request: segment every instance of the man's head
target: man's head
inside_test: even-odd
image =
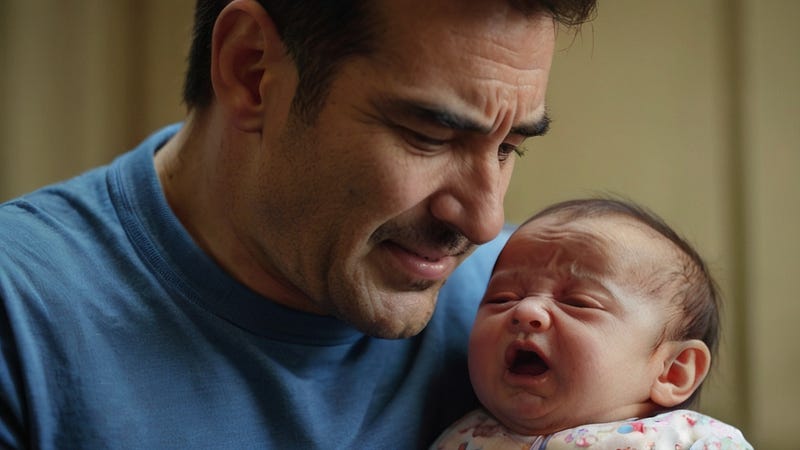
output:
[[[615,200],[575,200],[555,205],[535,215],[513,234],[499,258],[475,322],[470,343],[470,372],[479,398],[499,419],[520,433],[533,434],[551,432],[585,423],[611,421],[651,414],[659,410],[687,406],[695,397],[708,371],[718,340],[718,294],[714,283],[697,252],[656,216],[635,205]]]
[[[239,280],[271,300],[303,311],[336,316],[371,335],[400,338],[418,333],[430,319],[443,281],[476,245],[496,237],[503,224],[503,200],[513,168],[515,152],[525,138],[546,132],[545,94],[555,39],[555,23],[549,12],[558,2],[537,2],[545,7],[521,9],[522,2],[474,0],[405,0],[364,2],[358,6],[349,2],[265,2],[265,8],[253,0],[235,0],[208,13],[201,4],[198,15],[216,17],[210,42],[199,39],[192,48],[211,51],[209,61],[193,56],[186,92],[194,117],[187,126],[186,148],[204,148],[197,156],[162,157],[162,180],[171,202],[180,211],[183,201],[170,196],[170,184],[184,176],[184,195],[198,197],[189,188],[210,181],[217,187],[181,218],[202,246]],[[179,170],[180,165],[193,163],[199,155],[208,158],[201,168]],[[192,79],[194,71],[211,77]],[[188,214],[207,211],[192,219]]]
[[[376,43],[381,37],[382,19],[374,5],[379,2],[367,0],[309,0],[305,1],[283,0],[257,0],[271,18],[290,56],[296,64],[300,81],[293,107],[298,115],[308,121],[312,120],[325,100],[328,87],[337,70],[346,59],[353,56],[368,55],[376,50]],[[214,95],[211,79],[211,42],[214,25],[220,13],[231,0],[197,0],[193,36],[184,88],[184,102],[191,108],[204,108],[213,101]],[[590,18],[594,10],[596,0],[512,0],[512,4],[529,14],[542,13],[549,15],[558,23],[568,26],[576,26]],[[409,8],[416,7],[409,3]]]

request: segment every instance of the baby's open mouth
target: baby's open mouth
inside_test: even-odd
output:
[[[509,371],[514,374],[521,375],[535,376],[543,374],[548,370],[548,366],[536,352],[518,349],[514,354],[510,364]]]

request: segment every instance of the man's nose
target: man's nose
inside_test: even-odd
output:
[[[551,314],[547,307],[547,303],[544,299],[535,297],[528,297],[518,302],[511,314],[511,321],[510,325],[515,333],[522,332],[530,333],[531,332],[542,332],[548,330],[552,323],[552,319]]]
[[[504,197],[508,187],[512,167],[502,167],[495,152],[490,158],[486,154],[476,155],[459,163],[460,167],[453,167],[447,181],[440,191],[435,194],[431,201],[431,212],[433,216],[457,229],[473,243],[481,244],[489,241],[498,235],[504,223]],[[513,166],[513,160],[505,163]]]

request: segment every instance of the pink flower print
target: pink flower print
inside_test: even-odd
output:
[[[576,447],[584,448],[589,447],[598,441],[598,438],[589,432],[589,430],[585,428],[581,428],[570,434],[565,438],[565,443],[573,442]]]
[[[643,422],[639,421],[627,423],[621,426],[616,431],[621,434],[626,434],[634,432],[644,433],[645,426]]]

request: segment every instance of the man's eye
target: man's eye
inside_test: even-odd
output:
[[[441,139],[417,132],[411,129],[403,128],[402,130],[406,140],[413,146],[420,149],[428,151],[436,151],[440,150],[442,146],[446,145],[449,141],[445,139]]]
[[[501,162],[507,160],[512,153],[516,153],[520,157],[524,156],[525,150],[524,148],[508,143],[504,143],[499,146],[498,153],[498,158]]]

